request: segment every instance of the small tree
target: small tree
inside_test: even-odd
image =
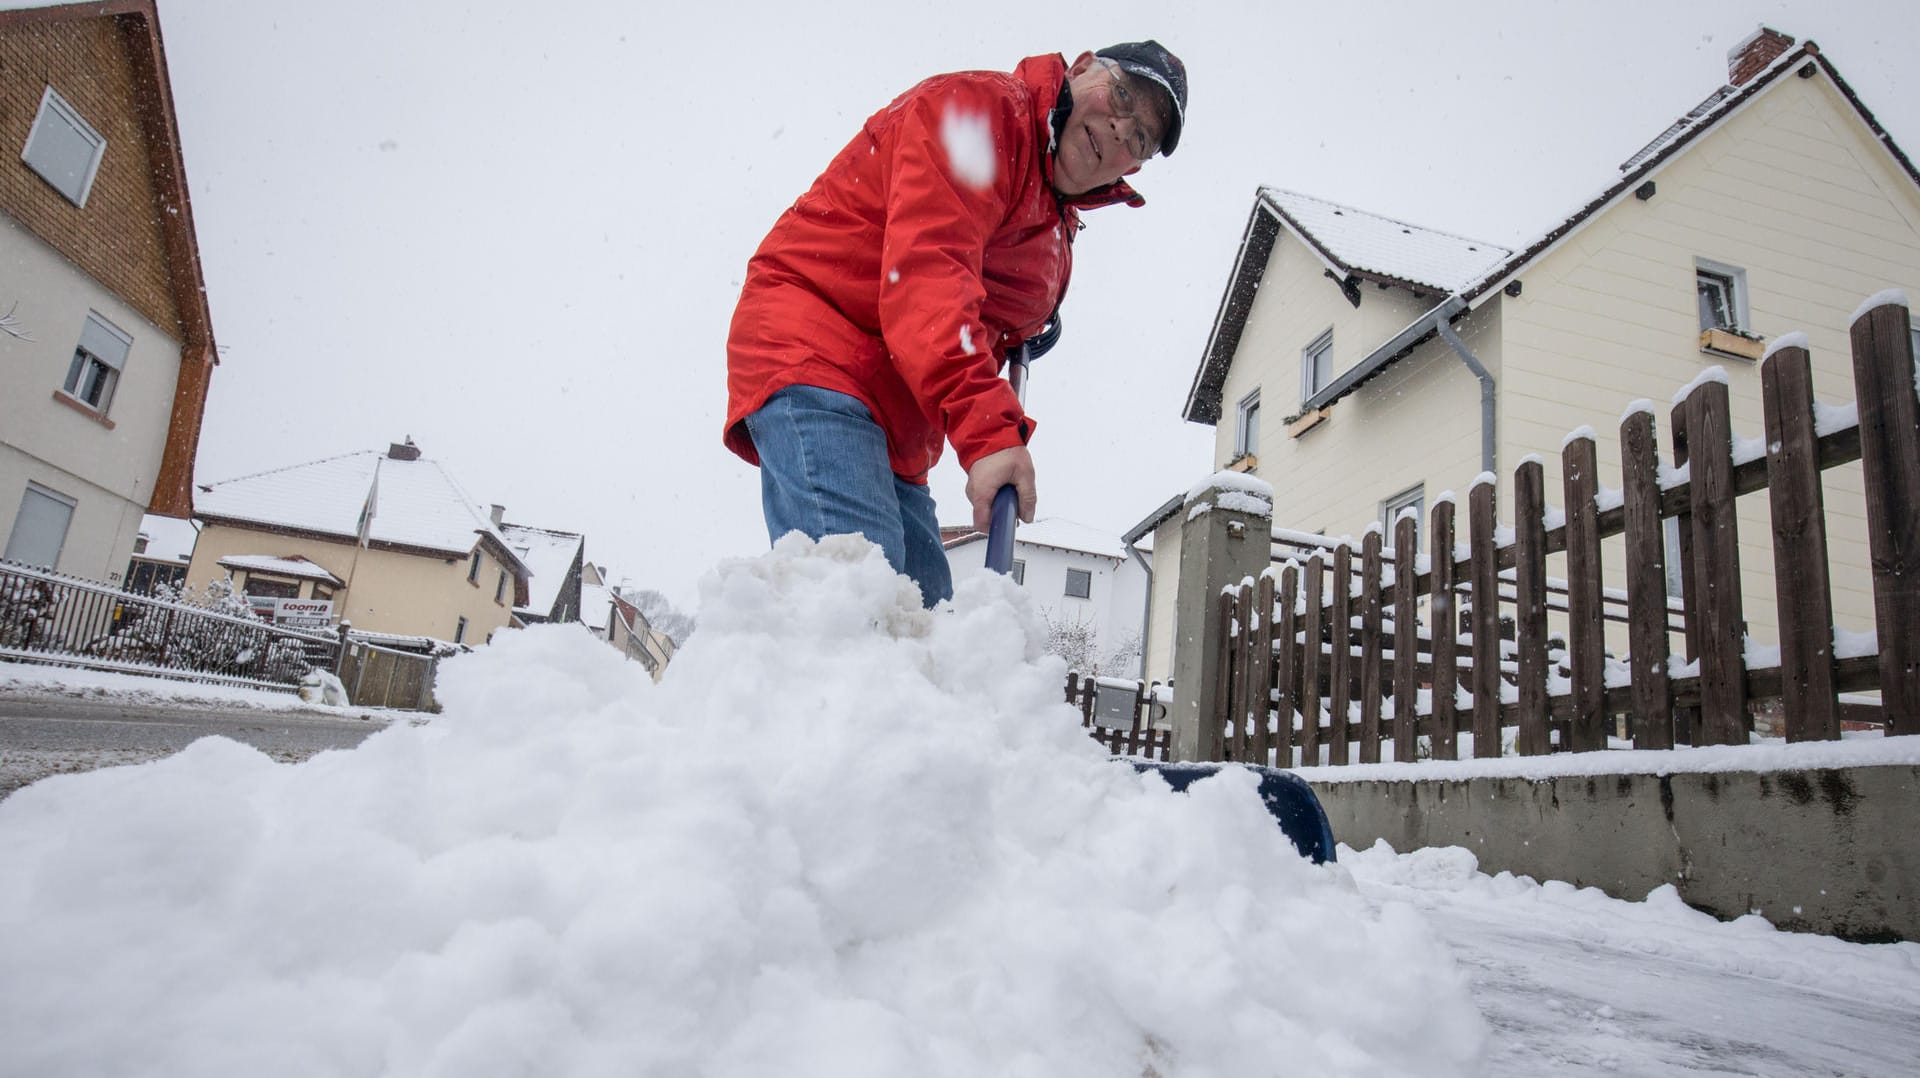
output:
[[[1047,652],[1060,656],[1071,669],[1088,676],[1112,675],[1119,671],[1131,671],[1141,651],[1141,642],[1138,634],[1128,633],[1112,646],[1104,648],[1098,624],[1077,612],[1069,613],[1042,608],[1041,615],[1047,628]]]

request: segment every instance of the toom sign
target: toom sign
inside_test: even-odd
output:
[[[334,604],[332,600],[308,600],[288,598],[276,598],[274,602],[273,620],[277,624],[293,627],[325,627],[332,622]]]

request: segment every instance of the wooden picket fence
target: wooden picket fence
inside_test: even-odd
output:
[[[1891,735],[1920,733],[1920,400],[1907,307],[1891,300],[1863,312],[1850,327],[1857,413],[1828,408],[1818,423],[1806,348],[1777,343],[1762,365],[1766,441],[1736,445],[1725,381],[1703,376],[1676,403],[1671,414],[1672,468],[1659,461],[1651,408],[1630,411],[1621,424],[1622,489],[1602,502],[1594,438],[1578,432],[1562,448],[1565,515],[1549,514],[1540,459],[1528,458],[1513,473],[1514,524],[1509,535],[1498,524],[1490,475],[1470,488],[1465,556],[1456,547],[1455,505],[1443,499],[1428,514],[1429,557],[1419,557],[1411,513],[1397,520],[1392,548],[1371,528],[1357,551],[1343,541],[1220,595],[1225,661],[1215,667],[1226,758],[1288,766],[1352,762],[1378,762],[1388,741],[1396,760],[1414,760],[1422,736],[1435,759],[1457,759],[1460,733],[1471,733],[1474,756],[1500,755],[1503,727],[1514,727],[1519,754],[1602,750],[1620,728],[1635,747],[1746,743],[1752,727],[1750,703],[1778,700],[1788,740],[1838,739],[1843,719],[1878,722]],[[1821,473],[1857,461],[1862,465],[1878,653],[1836,655]],[[1780,632],[1778,666],[1748,665],[1735,500],[1763,489],[1769,493]],[[1624,535],[1626,588],[1611,595],[1624,610],[1629,650],[1609,678],[1601,540]],[[1678,519],[1686,666],[1671,668],[1664,522]],[[1564,656],[1549,663],[1549,597],[1565,624]],[[1556,596],[1546,575],[1546,557],[1564,551],[1568,573]],[[1879,704],[1841,703],[1840,695],[1878,690]]]
[[[1166,690],[1157,683],[1080,676],[1070,671],[1066,678],[1065,701],[1081,711],[1083,727],[1113,754],[1165,761],[1170,759],[1171,731],[1164,723],[1167,701]]]

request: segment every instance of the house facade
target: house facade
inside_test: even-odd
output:
[[[424,457],[409,440],[382,453],[364,451],[202,486],[197,493],[197,518],[202,524],[187,575],[188,587],[202,588],[215,579],[229,578],[247,595],[332,601],[335,619],[349,621],[356,631],[477,645],[513,623],[513,610],[529,603],[531,571],[510,547],[497,519],[475,503],[441,463]]]
[[[0,11],[0,183],[0,544],[0,556],[104,582],[120,583],[147,512],[185,519],[193,511],[190,481],[215,350],[157,17],[151,2],[109,2]]]
[[[1144,623],[1148,570],[1113,534],[1060,518],[1042,518],[1015,530],[1012,577],[1023,587],[1031,591],[1056,641],[1056,649],[1074,665],[1099,667],[1081,671],[1116,677],[1139,677],[1140,642]],[[942,529],[949,566],[956,576],[982,569],[987,537],[969,528]]]
[[[580,534],[502,522],[499,529],[508,546],[532,574],[527,602],[514,608],[514,618],[521,624],[580,621],[582,608],[582,581],[584,566],[584,537]]]
[[[1663,457],[1671,459],[1665,410],[1676,391],[1716,365],[1726,371],[1736,437],[1757,438],[1765,431],[1758,362],[1768,340],[1789,332],[1806,333],[1820,395],[1849,400],[1852,384],[1849,324],[1860,301],[1887,288],[1920,289],[1920,176],[1818,47],[1763,28],[1729,54],[1729,81],[1624,163],[1596,197],[1515,251],[1278,189],[1262,188],[1186,407],[1187,418],[1217,426],[1213,467],[1245,470],[1273,485],[1275,525],[1301,533],[1354,537],[1411,507],[1423,518],[1439,497],[1465,493],[1482,472],[1496,476],[1501,519],[1510,519],[1512,470],[1529,454],[1544,459],[1549,504],[1562,501],[1559,451],[1570,431],[1594,431],[1603,486],[1620,485],[1620,419],[1638,399],[1657,402]],[[1872,627],[1861,474],[1857,463],[1825,476],[1836,620],[1847,630]],[[1750,634],[1761,643],[1775,640],[1772,563],[1761,545],[1743,566]],[[1763,541],[1770,525],[1764,497],[1741,500],[1741,531]],[[1165,552],[1177,538],[1177,516],[1165,508],[1141,524]],[[1149,633],[1149,672],[1169,661],[1171,630],[1158,623]],[[1607,549],[1606,577],[1622,580],[1623,551]],[[1566,575],[1557,557],[1548,575]]]

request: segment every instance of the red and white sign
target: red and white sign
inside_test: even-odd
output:
[[[326,627],[332,622],[334,607],[333,600],[308,600],[288,598],[279,598],[274,601],[274,623],[285,626],[303,628]]]

